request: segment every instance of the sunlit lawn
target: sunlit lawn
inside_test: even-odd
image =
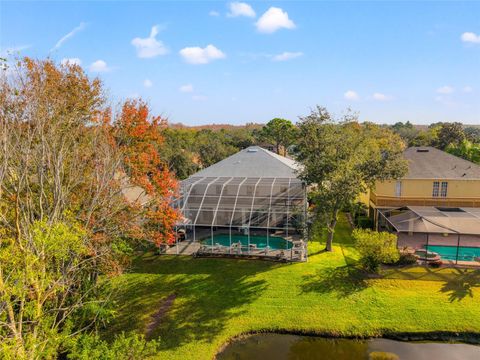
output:
[[[333,254],[322,252],[323,244],[319,236],[309,246],[311,254],[308,263],[282,264],[259,261],[220,259],[195,259],[188,257],[176,257],[148,255],[135,259],[132,272],[115,280],[117,315],[108,330],[108,336],[116,332],[133,330],[146,333],[153,316],[162,306],[166,312],[154,330],[148,332],[149,337],[161,337],[162,347],[159,359],[210,359],[229,338],[242,333],[261,330],[283,330],[349,336],[379,336],[386,333],[446,331],[457,332],[480,332],[480,272],[455,269],[429,269],[419,267],[389,270],[379,279],[367,279],[355,269],[357,255],[352,246],[349,227],[343,217],[338,226]],[[175,294],[171,307],[163,306],[164,299]]]

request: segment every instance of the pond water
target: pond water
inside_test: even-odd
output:
[[[303,359],[308,360],[319,359],[350,360],[368,360],[373,352],[386,352],[395,354],[397,359],[420,360],[480,360],[480,346],[462,344],[403,342],[385,339],[354,340],[348,339],[335,339],[316,337],[276,334],[258,334],[234,341],[225,348],[222,352],[217,355],[217,360],[298,360]],[[379,357],[378,359],[388,359]]]

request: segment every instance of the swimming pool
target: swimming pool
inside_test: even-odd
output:
[[[457,246],[442,246],[428,245],[428,251],[435,252],[439,254],[442,259],[451,260],[456,260],[457,252]],[[480,258],[480,247],[458,247],[458,261],[475,261],[475,258]]]
[[[242,246],[248,246],[249,243],[255,245],[259,249],[264,249],[267,245],[267,236],[250,235],[250,242],[247,235],[232,234],[230,243],[230,234],[217,234],[213,236],[213,241],[210,237],[203,240],[201,242],[206,245],[210,245],[213,243],[213,245],[219,244],[223,246],[231,246],[229,245],[241,242]],[[288,241],[281,237],[275,236],[269,236],[268,241],[268,245],[270,249],[275,250],[281,250],[290,249],[292,246],[292,242]]]

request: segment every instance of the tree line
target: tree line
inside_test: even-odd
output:
[[[164,143],[160,150],[164,160],[179,179],[184,179],[203,168],[207,167],[243,149],[253,145],[259,145],[269,147],[278,154],[286,155],[289,147],[295,143],[298,128],[289,120],[278,118],[274,118],[265,125],[248,124],[243,127],[226,127],[215,130],[209,129],[199,129],[184,127],[165,127],[162,133]]]
[[[427,127],[423,128],[414,125],[408,122],[398,122],[389,127],[403,139],[407,146],[432,146],[478,164],[480,164],[480,126],[465,126],[458,122],[439,122],[431,124]]]

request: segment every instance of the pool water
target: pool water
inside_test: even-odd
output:
[[[439,254],[442,259],[451,260],[456,260],[457,252],[457,246],[442,246],[428,245],[428,251],[435,252]],[[475,257],[476,258],[480,257],[480,247],[458,247],[458,261],[475,261]]]
[[[267,236],[250,235],[250,241],[247,235],[232,234],[230,243],[230,234],[217,234],[213,236],[213,242],[210,237],[201,241],[204,245],[218,244],[229,247],[231,243],[232,244],[241,242],[242,246],[248,246],[248,244],[255,244],[257,249],[261,249],[266,248],[267,244]],[[283,250],[292,248],[292,243],[288,241],[281,237],[275,236],[268,236],[268,245],[270,249],[275,250]]]

